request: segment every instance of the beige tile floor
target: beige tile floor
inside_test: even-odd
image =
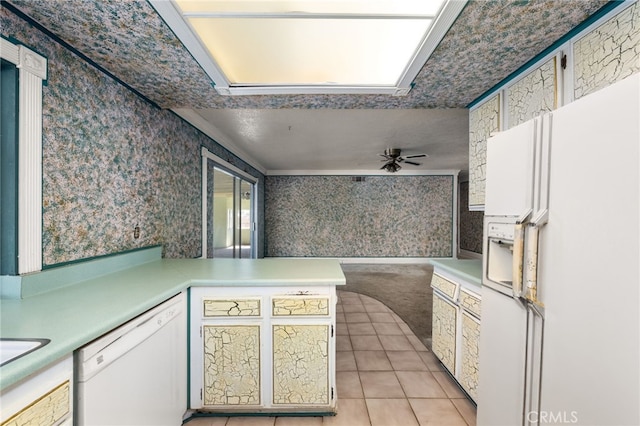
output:
[[[337,349],[336,372],[338,403],[338,415],[326,417],[217,417],[192,419],[186,426],[237,426],[241,425],[260,426],[318,426],[322,425],[341,426],[369,425],[374,426],[475,425],[475,408],[433,355],[412,332],[404,322],[384,304],[370,297],[352,292],[338,291],[336,348]]]

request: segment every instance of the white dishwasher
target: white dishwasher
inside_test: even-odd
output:
[[[187,398],[187,326],[186,322],[187,300],[184,292],[150,310],[76,351],[76,387],[75,424],[88,426],[99,425],[126,425],[130,426],[149,425],[157,426],[164,425],[176,426],[182,424],[182,418],[186,410]]]

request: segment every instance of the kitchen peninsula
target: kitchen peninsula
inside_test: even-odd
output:
[[[122,325],[180,293],[191,294],[191,339],[202,327],[213,340],[218,333],[227,334],[231,326],[248,325],[247,331],[259,330],[258,347],[278,342],[281,334],[293,331],[304,337],[299,341],[300,353],[316,351],[303,346],[320,335],[326,337],[321,359],[313,360],[314,365],[323,365],[325,378],[320,389],[306,390],[317,398],[308,406],[322,406],[324,411],[333,411],[335,406],[332,389],[335,385],[335,325],[336,287],[346,283],[338,260],[329,259],[162,259],[160,246],[147,249],[52,269],[24,277],[17,283],[3,278],[3,296],[0,302],[1,315],[0,336],[4,338],[29,339],[50,339],[50,343],[0,367],[0,386],[3,398],[8,391],[99,337]],[[258,381],[263,388],[255,391],[260,396],[249,409],[269,410],[271,406],[277,406],[278,411],[287,411],[301,402],[305,403],[303,392],[291,400],[282,399],[282,404],[278,406],[278,398],[293,394],[286,381],[280,381],[281,394],[272,392],[271,380]],[[262,354],[268,354],[261,362],[259,370],[277,369],[278,378],[286,378],[285,356],[277,347],[263,348]],[[201,360],[216,355],[216,349],[205,347],[204,352],[190,352],[199,363],[195,370],[212,367]],[[213,396],[203,404],[204,409],[217,406]],[[227,409],[233,400],[227,399],[223,405]],[[246,309],[233,311],[232,306]]]

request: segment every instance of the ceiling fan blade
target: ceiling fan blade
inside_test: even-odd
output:
[[[425,157],[428,155],[424,154],[418,154],[414,155],[409,155],[403,157],[405,158],[416,158]]]
[[[418,166],[422,164],[420,163],[418,163],[410,161],[404,161],[405,164],[409,164]]]

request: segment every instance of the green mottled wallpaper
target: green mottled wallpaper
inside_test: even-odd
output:
[[[267,256],[374,257],[446,257],[452,255],[453,176],[366,176],[365,182],[354,182],[351,176],[267,176],[265,187],[265,224],[266,246],[265,252]]]
[[[159,109],[90,64],[41,31],[6,9],[0,8],[0,19],[2,35],[30,47],[48,58],[48,79],[43,91],[43,265],[48,266],[160,244],[164,247],[163,255],[167,257],[196,257],[201,253],[201,146],[205,146],[213,153],[231,161],[238,167],[258,177],[262,175],[168,110]],[[136,225],[140,228],[139,238],[133,238]]]

